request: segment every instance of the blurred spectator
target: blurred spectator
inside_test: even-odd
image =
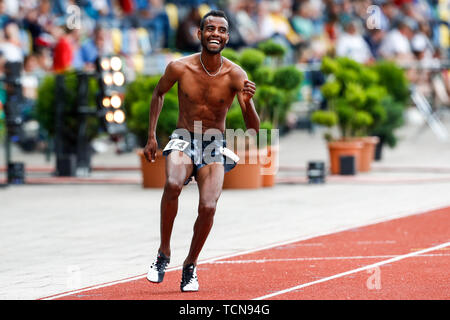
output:
[[[229,24],[229,32],[230,38],[227,46],[234,49],[238,49],[248,44],[243,35],[246,34],[241,32],[243,28],[239,23],[237,16],[239,11],[240,11],[242,6],[242,2],[234,0],[231,0],[227,9],[223,10],[227,16]]]
[[[381,57],[398,61],[402,60],[406,60],[410,61],[414,59],[413,58],[409,40],[412,39],[416,25],[415,21],[410,19],[406,19],[399,22],[397,27],[391,31],[387,33],[380,46],[379,51]]]
[[[72,67],[74,63],[74,54],[77,50],[78,36],[78,30],[74,29],[70,29],[63,27],[55,26],[52,33],[54,37],[57,41],[53,53],[53,71],[58,73],[66,71]]]
[[[182,51],[187,52],[195,52],[199,51],[200,47],[200,41],[197,36],[197,31],[199,27],[201,19],[198,8],[193,6],[190,11],[184,20],[180,24],[177,31],[176,38],[176,48]]]
[[[330,0],[332,1],[323,1],[327,3],[327,10],[325,15],[325,19],[324,30],[327,37],[332,44],[334,44],[338,36],[339,30],[340,29],[339,22],[339,18],[340,8],[337,2]]]
[[[10,19],[10,18],[6,12],[5,0],[0,0],[0,28],[4,28],[4,27],[6,24]]]
[[[235,10],[236,26],[242,36],[244,41],[246,45],[252,46],[259,42],[262,38],[257,22],[254,16],[256,13],[256,1],[252,0],[243,1],[237,0],[232,0],[230,4],[234,7],[229,9],[234,12]]]
[[[280,2],[276,1],[270,1],[264,0],[260,2],[259,9],[259,18],[260,30],[263,39],[267,39],[276,36],[281,36],[288,40],[289,44],[294,46],[299,44],[302,40],[300,36],[294,31],[287,17],[284,15],[283,10],[284,9]]]
[[[315,31],[314,29],[314,25],[312,21],[312,14],[311,5],[309,1],[305,1],[303,2],[295,2],[293,8],[293,16],[291,20],[292,25],[294,30],[305,40],[309,40],[313,36]]]
[[[23,94],[24,98],[32,101],[36,100],[37,96],[38,83],[39,81],[36,71],[38,67],[37,57],[34,55],[30,55],[25,57],[24,62],[24,69],[22,75],[22,80]]]
[[[22,45],[20,41],[20,35],[19,28],[17,24],[13,22],[10,22],[4,26],[4,35],[5,41],[0,44],[0,50],[6,62],[23,62],[23,51],[21,47]]]
[[[344,56],[352,59],[360,63],[367,63],[373,59],[370,49],[366,42],[360,33],[359,33],[355,22],[350,20],[345,25],[344,32],[339,35],[337,40],[336,47],[336,56]]]
[[[375,29],[369,29],[363,37],[367,43],[372,55],[375,59],[379,59],[380,57],[379,52],[379,48],[386,33],[383,29],[379,29],[373,28]]]
[[[101,26],[97,26],[93,32],[93,38],[90,38],[83,42],[80,48],[76,51],[74,59],[73,65],[75,69],[79,69],[90,70],[90,71],[95,70],[95,65],[97,58],[105,53],[105,30]]]
[[[151,47],[159,49],[167,47],[169,43],[170,25],[168,14],[166,12],[163,0],[146,0],[147,6],[141,3],[140,8],[140,26],[148,30],[150,34]]]

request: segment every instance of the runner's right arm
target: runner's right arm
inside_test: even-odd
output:
[[[164,95],[168,92],[179,78],[179,76],[181,73],[182,64],[177,61],[172,61],[167,65],[165,72],[160,79],[152,95],[150,106],[149,119],[149,123],[148,140],[146,145],[144,149],[144,155],[148,161],[154,161],[156,157],[156,151],[158,147],[156,139],[156,128],[158,119],[163,106],[164,99]]]

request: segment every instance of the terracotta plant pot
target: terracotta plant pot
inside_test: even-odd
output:
[[[262,187],[273,187],[275,184],[275,180],[276,174],[278,170],[278,162],[279,146],[267,146],[267,152],[263,149],[259,150],[259,157],[261,164]]]
[[[241,152],[238,152],[238,156],[240,157],[240,160],[234,168],[230,171],[225,174],[224,178],[223,189],[256,189],[261,187],[262,185],[261,164],[258,160],[258,150],[253,150],[245,153]]]
[[[330,170],[331,174],[340,174],[340,156],[354,156],[355,158],[356,168],[359,168],[359,164],[361,156],[361,151],[363,147],[363,142],[359,141],[349,140],[343,140],[339,141],[333,141],[328,143],[329,154],[330,158]]]
[[[361,151],[361,156],[359,164],[358,169],[361,172],[369,172],[371,169],[372,162],[374,161],[375,155],[375,150],[376,146],[379,141],[379,138],[375,136],[366,136],[368,137],[363,137],[355,138],[356,141],[360,141],[363,142],[363,147]]]
[[[165,173],[165,159],[163,155],[161,150],[157,151],[155,162],[151,163],[146,160],[141,149],[137,152],[140,157],[141,163],[142,180],[143,184],[143,188],[164,188],[166,178]]]

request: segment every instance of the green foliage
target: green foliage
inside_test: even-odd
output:
[[[295,66],[287,66],[277,67],[270,63],[270,57],[277,59],[283,56],[286,50],[283,46],[271,40],[260,43],[259,49],[248,48],[243,50],[240,55],[233,51],[226,52],[227,56],[237,58],[239,56],[238,64],[246,71],[250,79],[256,83],[257,89],[253,100],[261,122],[259,127],[270,125],[275,128],[285,123],[287,114],[293,101],[295,100],[298,88],[303,79],[303,73],[298,70]],[[235,100],[227,115],[227,128],[238,129],[246,129],[241,110]]]
[[[251,74],[253,74],[255,70],[263,64],[265,57],[264,53],[260,50],[251,48],[247,48],[242,51],[240,56],[240,60],[239,60],[241,65],[245,70]]]
[[[336,74],[339,68],[339,64],[334,60],[331,58],[327,56],[326,56],[324,57],[323,57],[321,65],[321,71],[325,74]]]
[[[349,83],[345,91],[344,96],[348,104],[355,108],[359,109],[363,108],[367,98],[366,99],[366,94],[363,87],[360,85],[356,83]]]
[[[5,115],[3,111],[3,110],[0,109],[0,140],[1,138],[2,140],[6,133],[5,120]]]
[[[404,119],[403,115],[404,111],[404,107],[402,103],[394,100],[392,96],[387,96],[381,101],[381,105],[376,108],[382,108],[384,112],[384,116],[385,120],[378,125],[372,128],[369,132],[370,134],[378,136],[384,141],[391,147],[395,147],[397,143],[397,138],[394,133],[395,129],[401,127],[404,123]]]
[[[373,119],[371,115],[366,111],[356,111],[354,115],[352,122],[353,128],[356,130],[363,130],[373,124]]]
[[[404,71],[393,62],[389,61],[381,61],[376,64],[373,68],[374,72],[375,70],[379,76],[379,83],[386,88],[388,92],[394,99],[394,100],[404,104],[406,104],[409,98],[409,88],[408,81],[404,72]]]
[[[273,82],[276,87],[287,91],[294,90],[299,87],[303,79],[303,75],[301,71],[300,71],[294,66],[284,66],[277,69],[274,74],[274,78]]]
[[[47,131],[50,136],[55,135],[55,105],[56,101],[55,96],[55,75],[46,75],[38,89],[38,97],[36,102],[36,106],[33,117],[35,117],[43,128]],[[71,71],[64,74],[64,79],[66,90],[63,98],[65,103],[63,107],[63,129],[68,136],[72,136],[74,141],[76,140],[78,122],[76,112],[76,99],[78,82],[76,73]],[[98,89],[97,79],[93,78],[89,78],[89,93],[88,100],[89,106],[96,107],[96,97]],[[88,139],[92,139],[98,134],[99,122],[95,117],[87,117],[87,135]]]
[[[337,115],[334,111],[318,110],[316,112],[315,110],[311,116],[311,120],[314,122],[327,127],[332,127],[336,125],[338,121],[338,119]]]
[[[274,75],[274,71],[271,67],[267,66],[261,66],[255,70],[253,79],[257,86],[258,85],[270,85],[273,83]]]
[[[273,124],[269,121],[264,121],[260,123],[260,130],[257,136],[257,143],[258,147],[264,147],[268,145],[271,145],[272,140],[271,133],[273,128]],[[262,133],[265,130],[266,135],[263,139],[262,134]]]
[[[337,119],[336,123],[340,130],[342,138],[368,134],[385,136],[387,142],[396,140],[392,131],[402,123],[402,112],[398,111],[403,109],[408,95],[408,85],[402,69],[391,62],[381,62],[372,67],[365,66],[347,57],[342,57],[335,59],[324,57],[321,66],[322,72],[328,75],[327,82],[321,86],[321,93],[327,100],[330,111],[336,115]],[[330,127],[331,122],[327,122],[320,112],[311,118],[313,122]]]
[[[245,123],[241,110],[237,101],[237,99],[235,99],[227,115],[226,120],[226,125],[227,129],[231,129],[235,130],[240,129],[245,129]]]
[[[325,98],[330,100],[335,98],[338,97],[339,94],[341,90],[341,85],[339,81],[329,81],[322,85],[320,89],[322,94]]]
[[[287,51],[285,47],[282,45],[270,39],[266,41],[262,42],[258,45],[258,49],[262,51],[266,56],[279,57],[283,57]]]
[[[161,76],[147,76],[139,75],[133,82],[129,83],[126,89],[125,102],[128,117],[127,123],[128,127],[138,138],[139,143],[142,147],[147,143],[148,132],[150,105],[152,95],[158,83]],[[164,144],[169,140],[169,136],[176,127],[178,116],[178,105],[177,86],[175,85],[165,94],[163,106],[160,114],[156,130],[157,138],[160,144]]]
[[[237,64],[240,65],[240,56],[238,52],[233,49],[229,48],[226,48],[222,50],[221,55],[224,57]]]

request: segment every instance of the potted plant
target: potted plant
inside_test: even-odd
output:
[[[361,169],[362,159],[361,152],[365,143],[354,138],[362,134],[373,122],[373,118],[366,108],[367,97],[365,93],[363,85],[360,81],[361,65],[347,58],[339,58],[335,60],[324,56],[321,67],[322,72],[327,75],[327,81],[321,86],[321,93],[327,101],[328,106],[328,110],[318,110],[313,113],[311,117],[312,122],[326,126],[330,129],[325,135],[328,145],[330,160],[330,170],[332,174],[340,174],[340,157],[344,155],[349,155],[354,156],[356,164],[356,168]],[[336,138],[332,135],[331,128],[337,126],[340,137]]]
[[[397,142],[397,138],[394,131],[404,124],[404,111],[409,99],[409,84],[404,70],[391,61],[380,61],[374,65],[372,69],[377,73],[379,79],[378,82],[387,90],[387,95],[382,98],[380,105],[384,108],[386,115],[384,121],[377,124],[369,129],[370,134],[379,137],[379,142],[376,149],[375,156],[375,160],[381,160],[382,150],[383,146],[387,145],[392,148],[396,146]]]
[[[258,135],[255,143],[260,149],[258,152],[261,165],[262,181],[262,186],[267,187],[273,186],[275,182],[278,154],[278,145],[273,145],[271,139],[272,129],[277,129],[285,124],[286,116],[290,109],[292,103],[296,97],[297,90],[303,78],[303,74],[293,66],[282,66],[278,67],[279,62],[286,50],[284,47],[271,41],[260,44],[260,49],[265,50],[251,49],[244,49],[238,59],[239,64],[245,69],[250,79],[256,83],[257,87],[256,93],[254,97],[255,106],[261,121],[260,128],[262,132],[267,133],[267,137],[261,137],[261,134]],[[238,105],[230,110],[230,112],[227,117],[227,127],[246,130]],[[231,52],[233,57],[236,59],[236,53]]]
[[[339,156],[345,153],[350,153],[355,155],[358,170],[365,173],[371,169],[371,164],[374,159],[375,148],[381,139],[381,134],[389,134],[392,142],[393,130],[401,124],[399,108],[391,103],[394,96],[403,101],[407,100],[407,83],[401,70],[391,63],[382,62],[374,66],[365,66],[345,57],[334,59],[323,57],[321,68],[322,72],[327,75],[327,82],[321,87],[321,91],[328,103],[328,110],[320,110],[313,113],[312,118],[313,122],[324,125],[330,128],[338,126],[341,138],[335,139],[330,132],[325,136],[329,142],[331,170],[333,174],[339,173],[338,162]],[[355,151],[346,150],[338,153],[337,148],[344,148],[343,142],[350,147],[350,142],[362,142],[362,148],[358,152],[355,144]],[[394,77],[389,70],[393,70]]]
[[[139,145],[143,148],[147,142],[148,134],[148,120],[150,108],[150,103],[152,94],[161,76],[147,76],[139,75],[135,80],[128,85],[124,102],[128,117],[128,127],[130,131],[136,135]],[[158,122],[156,131],[158,143],[160,147],[164,146],[169,140],[170,135],[176,126],[178,115],[178,103],[177,90],[176,85],[165,95],[164,104]],[[165,183],[165,161],[161,150],[157,151],[155,162],[149,163],[145,158],[141,148],[137,152],[140,158],[143,183],[143,188],[162,188]]]

